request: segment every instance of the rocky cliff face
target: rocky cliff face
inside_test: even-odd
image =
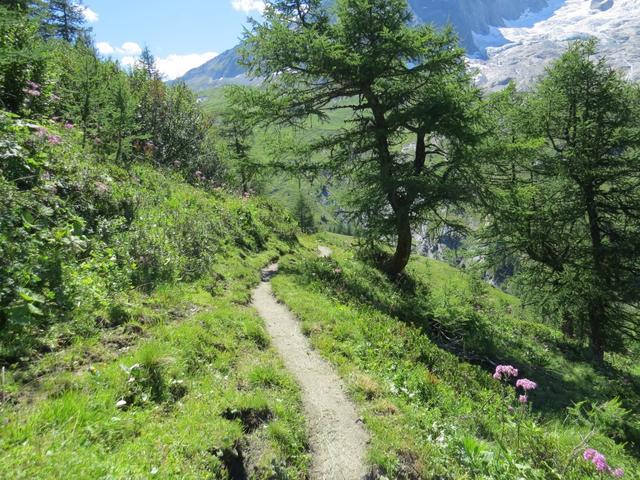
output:
[[[497,27],[504,27],[506,22],[520,19],[526,12],[539,12],[548,7],[548,0],[461,0],[457,1],[445,0],[409,0],[409,5],[417,19],[424,23],[433,23],[440,26],[452,23],[460,35],[461,41],[470,54],[484,56],[484,46],[481,41],[477,41],[478,37],[488,35]]]
[[[632,80],[640,80],[640,0],[549,0],[548,13],[526,15],[517,21],[505,22],[505,26],[495,29],[482,39],[488,44],[485,58],[473,60],[472,64],[478,69],[477,83],[482,87],[491,90],[499,88],[514,79],[522,89],[530,87],[544,71],[545,67],[565,50],[570,41],[593,36],[599,40],[599,53],[611,65]]]

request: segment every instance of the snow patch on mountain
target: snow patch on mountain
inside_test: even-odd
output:
[[[478,36],[478,41],[487,45],[485,59],[473,58],[470,62],[478,71],[477,82],[484,88],[495,89],[505,85],[512,79],[517,81],[520,87],[527,88],[544,72],[544,68],[553,60],[559,57],[572,40],[595,37],[600,41],[599,52],[614,67],[622,71],[632,80],[640,80],[640,0],[550,0],[549,7],[536,13],[527,12],[518,20],[504,22],[505,26],[492,29],[490,35]]]

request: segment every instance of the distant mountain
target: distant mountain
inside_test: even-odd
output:
[[[408,0],[409,5],[418,21],[425,23],[432,23],[438,26],[443,26],[450,23],[454,26],[459,35],[462,44],[472,56],[483,56],[485,52],[485,46],[482,37],[489,34],[497,27],[505,26],[506,22],[519,19],[528,12],[539,12],[549,7],[548,0],[424,0]]]
[[[200,91],[227,84],[248,84],[252,82],[246,75],[246,69],[242,66],[238,64],[239,56],[238,47],[228,50],[210,60],[204,64],[189,71],[177,81],[184,81],[188,86],[197,91]]]
[[[511,80],[516,80],[521,88],[529,87],[544,71],[545,67],[565,50],[570,41],[582,38],[595,37],[599,40],[599,53],[613,67],[623,72],[632,80],[640,80],[640,0],[550,0],[550,8],[536,14],[527,14],[517,21],[507,22],[505,27],[493,30],[482,39],[487,43],[486,58],[472,62],[479,72],[476,83],[487,89],[498,88]]]
[[[546,65],[562,53],[570,40],[594,36],[600,40],[600,52],[613,66],[626,72],[630,79],[640,79],[640,0],[407,0],[417,22],[442,26],[451,23],[458,32],[461,42],[469,54],[470,62],[478,71],[477,82],[482,87],[491,90],[499,88],[515,79],[521,87],[528,87],[543,72]],[[235,47],[185,74],[181,79],[194,89],[199,91],[229,83],[249,83],[245,69],[237,64],[238,52]]]

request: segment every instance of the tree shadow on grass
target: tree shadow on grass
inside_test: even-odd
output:
[[[334,297],[346,303],[366,306],[416,328],[440,348],[456,356],[459,360],[478,366],[491,375],[497,364],[512,364],[520,370],[520,376],[534,380],[539,386],[533,396],[533,408],[545,417],[563,420],[567,413],[566,408],[580,402],[605,402],[617,397],[622,401],[622,406],[636,415],[640,414],[640,377],[610,364],[598,365],[592,361],[587,350],[562,337],[549,334],[549,330],[531,322],[526,331],[518,330],[524,324],[511,322],[480,303],[465,311],[465,318],[444,321],[433,312],[433,293],[424,280],[406,274],[394,280],[372,267],[345,273],[333,259],[323,258],[284,266],[281,270],[309,284],[320,285]],[[629,424],[625,436],[631,450],[640,453],[640,429]],[[565,375],[566,368],[570,368],[574,371]]]

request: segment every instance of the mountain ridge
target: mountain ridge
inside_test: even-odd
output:
[[[640,3],[635,0],[465,0],[458,2],[443,0],[408,0],[408,5],[418,23],[434,23],[438,28],[451,23],[460,36],[460,41],[469,54],[470,65],[477,70],[476,82],[485,90],[497,90],[515,79],[521,88],[529,88],[552,60],[558,57],[572,39],[594,36],[600,41],[600,54],[608,59],[614,67],[625,72],[630,79],[640,79],[640,41],[634,33],[640,30]],[[179,79],[196,91],[201,91],[227,84],[249,84],[259,82],[247,76],[246,69],[238,64],[238,47],[234,47],[202,65],[191,70]]]

